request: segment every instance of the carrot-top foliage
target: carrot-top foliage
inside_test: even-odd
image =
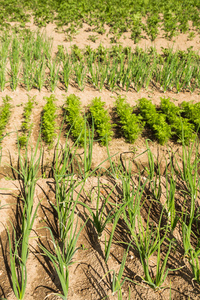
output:
[[[106,145],[107,144],[105,143],[110,141],[113,134],[110,116],[108,113],[108,111],[104,109],[105,102],[101,102],[101,97],[98,98],[96,97],[92,100],[92,104],[90,106],[90,112],[93,119],[95,128],[98,134],[101,139],[101,143],[102,145]]]
[[[141,114],[144,120],[149,126],[153,131],[155,136],[160,144],[164,144],[168,141],[171,136],[171,129],[169,125],[167,124],[165,115],[158,112],[157,112],[156,108],[154,104],[152,104],[151,100],[147,100],[146,98],[142,98],[138,100],[138,106]]]
[[[34,107],[36,96],[35,96],[31,98],[28,94],[28,102],[25,104],[23,116],[24,119],[22,123],[21,129],[22,133],[20,137],[19,138],[19,143],[21,147],[24,147],[26,145],[28,138],[28,136],[31,132],[31,128],[32,130],[33,123],[31,123],[31,116],[33,107]]]
[[[52,94],[50,97],[44,97],[47,101],[47,102],[43,109],[41,121],[42,131],[42,137],[45,142],[51,146],[56,135],[55,131],[56,127],[56,123],[55,121],[56,117],[56,113],[57,107],[56,108],[55,101],[58,100],[54,97],[56,96]]]
[[[83,133],[84,125],[84,118],[81,111],[81,102],[79,97],[73,94],[72,94],[67,97],[64,107],[65,113],[66,111],[66,115],[65,119],[70,128],[71,132],[72,135],[75,140],[79,137],[78,141],[81,146],[84,142],[84,131]]]
[[[144,126],[144,122],[141,121],[142,118],[133,113],[133,109],[126,101],[124,97],[118,96],[115,104],[117,113],[120,119],[120,125],[121,123],[123,133],[125,137],[130,143],[134,143],[137,138],[142,131]]]
[[[11,97],[7,96],[5,97],[3,97],[3,105],[0,109],[0,142],[2,139],[4,130],[9,120],[11,113],[11,106],[10,101],[12,100]]]

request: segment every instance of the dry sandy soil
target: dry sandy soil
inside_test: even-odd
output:
[[[14,93],[7,88],[0,94],[1,98],[7,95],[12,96],[12,114],[6,132],[10,134],[3,139],[2,146],[2,154],[0,174],[1,203],[0,216],[0,299],[16,300],[12,290],[10,273],[8,245],[7,227],[11,229],[10,221],[19,226],[21,221],[19,212],[21,189],[20,183],[15,172],[11,169],[10,165],[17,167],[18,152],[17,147],[17,132],[21,127],[23,108],[22,104],[27,103],[27,92],[19,86]],[[37,299],[42,300],[48,295],[48,299],[60,299],[52,294],[61,291],[60,283],[51,263],[41,254],[37,244],[38,240],[47,245],[50,241],[49,232],[43,227],[48,226],[56,233],[55,216],[50,202],[55,201],[54,184],[51,171],[51,164],[54,152],[44,145],[44,152],[43,173],[37,184],[35,195],[35,205],[41,201],[30,241],[30,252],[27,265],[28,279],[26,294],[24,299],[29,300]],[[111,270],[118,272],[125,248],[122,244],[113,243],[108,263],[104,259],[104,234],[100,240],[89,221],[81,233],[77,246],[80,247],[74,258],[75,263],[70,267],[69,290],[68,299],[78,300],[101,299],[117,299],[117,293],[112,296],[111,289]],[[142,281],[143,271],[137,252],[132,247],[129,251],[127,258],[124,275],[135,282],[126,281],[122,288],[122,299],[128,299],[130,290],[130,299],[170,299],[170,286],[171,288],[171,299],[200,299],[200,286],[192,281],[193,276],[190,267],[184,259],[181,244],[177,251],[170,253],[168,267],[172,269],[184,267],[176,272],[170,272],[162,286],[166,287],[156,292]],[[53,37],[53,51],[56,52],[58,44],[69,48],[72,43],[82,48],[89,45],[95,49],[101,42],[105,47],[110,47],[110,37],[106,35],[99,35],[95,44],[87,39],[91,32],[89,26],[85,24],[71,42],[66,41],[66,35],[56,31],[54,24],[49,24],[45,30],[48,36]],[[82,106],[86,107],[94,97],[101,97],[107,109],[112,112],[116,94],[104,89],[101,93],[88,86],[82,92],[71,86],[66,94],[57,87],[55,95],[58,100],[57,104],[60,108],[57,120],[58,124],[61,123],[62,113],[61,107],[69,94],[73,93],[79,96],[82,102]],[[114,139],[110,142],[109,149],[111,155],[117,154],[113,159],[117,162],[121,155],[123,161],[134,158],[134,156],[146,150],[145,139],[149,137],[147,132],[133,145],[127,144],[115,128]],[[120,93],[126,95],[128,102],[133,106],[137,99],[144,97],[151,99],[153,103],[159,104],[160,98],[164,96],[176,99],[176,103],[193,100],[198,103],[200,97],[199,90],[192,94],[188,92],[176,94],[172,92],[161,93],[156,90],[142,90],[138,93],[133,91]],[[146,37],[139,42],[138,46],[144,48],[153,45],[160,51],[161,47],[172,47],[176,49],[185,50],[192,46],[195,51],[200,51],[200,37],[197,33],[192,41],[188,41],[188,35],[181,34],[173,40],[169,41],[162,37],[162,31],[153,44]],[[34,109],[32,119],[34,125],[31,140],[34,148],[39,134],[40,115],[45,102],[43,97],[52,94],[44,88],[41,92],[32,89],[29,93],[31,97],[36,95],[37,104]],[[101,146],[96,141],[93,152],[93,168],[107,158],[106,148]],[[149,144],[153,153],[157,156],[159,153],[159,159],[164,169],[167,146],[160,146],[154,141]],[[83,201],[89,202],[87,194],[93,187],[97,186],[97,178],[89,178],[85,190],[81,195]],[[126,233],[121,219],[114,237],[114,241],[126,241]],[[123,46],[136,47],[127,32],[120,40]],[[113,201],[119,200],[121,196],[121,187],[120,182],[111,195]],[[77,206],[77,212],[84,222],[84,213],[83,208]],[[170,142],[168,146],[175,151],[181,146]],[[141,157],[140,165],[144,168],[148,157]],[[152,257],[151,266],[153,272],[155,271],[156,263],[155,257]],[[100,179],[111,186],[114,184],[106,177]],[[30,23],[26,26],[32,30],[37,30],[36,26]],[[107,226],[105,234],[109,235],[111,227]],[[110,163],[106,161],[103,166],[108,169]],[[143,214],[145,220],[148,211],[144,209]],[[155,208],[155,214],[159,212],[159,208]],[[60,142],[64,142],[64,134]],[[180,235],[177,231],[177,240]]]

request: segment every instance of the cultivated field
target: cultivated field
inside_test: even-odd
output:
[[[5,0],[0,2],[0,147],[0,298],[9,300],[20,299],[32,300],[57,299],[87,300],[92,299],[148,299],[200,299],[200,166],[199,143],[200,108],[200,3],[195,0],[170,1],[156,0],[106,0],[95,1],[87,0],[73,1],[55,0],[21,1]]]

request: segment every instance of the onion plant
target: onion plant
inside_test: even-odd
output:
[[[92,159],[93,153],[94,135],[94,125],[93,121],[92,124],[91,129],[87,121],[86,117],[84,117],[84,121],[83,134],[84,141],[83,142],[83,159],[81,155],[80,156],[81,160],[81,164],[78,159],[77,162],[77,163],[79,170],[79,171],[83,179],[87,180],[87,179],[90,173],[91,176]],[[79,142],[79,137],[77,141]],[[82,135],[82,132],[79,134]]]
[[[169,225],[172,232],[175,228],[179,219],[178,215],[177,214],[175,203],[175,196],[177,184],[177,178],[172,162],[171,157],[170,160],[170,172],[168,172],[167,161],[166,164],[166,208],[169,220]]]
[[[68,56],[66,59],[65,57],[62,61],[63,66],[62,71],[62,79],[64,83],[66,91],[67,93],[68,89],[70,80],[70,76],[72,72],[72,65],[70,60]]]
[[[23,65],[23,81],[28,92],[29,91],[30,91],[34,85],[35,78],[36,62],[31,60],[28,60],[28,58],[25,58]]]
[[[182,217],[182,221],[181,219],[182,225],[183,244],[184,248],[185,254],[186,256],[192,248],[191,239],[194,234],[192,229],[195,219],[196,202],[198,197],[199,192],[200,180],[198,172],[199,158],[198,150],[199,146],[199,141],[196,139],[188,148],[183,143],[182,150],[182,155],[181,159],[182,163],[182,167],[178,162],[177,158],[175,156],[175,165],[177,173],[183,181],[184,186],[184,190],[182,190],[183,195],[184,193],[185,200],[183,204]],[[188,198],[190,203],[189,212],[186,206],[186,202]],[[184,132],[183,135],[184,137]]]
[[[116,86],[118,81],[120,81],[120,72],[118,70],[118,59],[114,58],[112,62],[110,60],[110,64],[108,69],[107,82],[108,87],[113,91]]]
[[[79,248],[76,247],[77,241],[80,234],[85,224],[78,230],[77,227],[78,223],[74,224],[75,220],[74,219],[74,210],[69,216],[70,219],[67,220],[65,231],[66,231],[67,236],[64,242],[64,245],[62,242],[62,247],[60,246],[58,241],[56,241],[50,229],[49,229],[51,236],[53,247],[53,251],[51,251],[46,248],[41,244],[39,246],[45,255],[49,258],[53,265],[60,281],[61,286],[63,294],[55,293],[55,295],[60,297],[64,300],[67,300],[69,285],[69,268],[74,262],[73,263],[73,258],[76,252]]]
[[[108,223],[110,223],[114,216],[114,208],[110,209],[109,213],[107,214],[106,212],[108,208],[109,204],[109,199],[114,189],[114,188],[111,190],[109,194],[104,197],[101,192],[101,186],[100,181],[98,176],[98,178],[97,195],[95,213],[87,204],[83,203],[81,203],[87,210],[89,214],[89,220],[91,221],[95,228],[97,232],[98,238],[100,239],[105,228]]]
[[[199,155],[198,152],[199,145],[199,141],[197,137],[196,138],[190,145],[190,147],[187,147],[184,142],[184,132],[182,133],[183,137],[183,142],[181,160],[181,165],[179,164],[177,159],[175,155],[175,164],[177,172],[185,184],[187,191],[192,198],[193,200],[197,199],[198,190],[199,182],[198,165],[200,161]]]
[[[84,90],[85,85],[86,81],[86,67],[84,61],[80,60],[82,61],[78,61],[74,62],[73,67],[74,67],[75,79],[76,82],[81,91]]]
[[[44,85],[45,81],[45,77],[46,61],[44,55],[43,55],[39,58],[41,59],[37,61],[35,68],[34,84],[39,90],[40,91],[41,91]]]
[[[159,200],[161,196],[162,189],[161,188],[161,175],[159,162],[157,160],[157,165],[155,166],[154,160],[154,156],[148,144],[148,140],[146,140],[146,145],[148,158],[148,162],[149,166],[145,168],[148,174],[149,183],[151,191],[153,194],[156,200]]]
[[[74,179],[73,162],[75,153],[70,150],[66,140],[64,150],[59,158],[59,149],[56,149],[55,158],[55,165],[54,172],[56,196],[56,204],[51,203],[56,213],[58,222],[58,231],[59,239],[56,240],[50,228],[49,229],[53,246],[53,251],[43,246],[45,245],[39,244],[39,246],[45,255],[50,259],[59,278],[63,294],[55,294],[63,299],[67,299],[69,284],[69,268],[73,263],[73,257],[78,249],[76,246],[79,236],[85,224],[83,224],[78,230],[78,215],[75,211],[82,189],[83,190],[85,182],[83,181],[77,181]],[[77,192],[78,186],[81,189]],[[60,135],[57,143],[59,144]],[[76,153],[76,148],[73,148]]]
[[[189,260],[192,270],[194,276],[193,280],[197,281],[198,285],[200,282],[200,266],[199,261],[200,251],[199,247],[198,249],[195,249],[191,248],[189,252]]]
[[[23,46],[22,44],[23,50],[23,58],[22,56],[23,64],[23,80],[27,91],[30,91],[34,84],[34,78],[36,63],[34,55],[33,47],[35,40],[33,34],[27,34],[27,36],[25,36]]]
[[[161,225],[163,211],[160,217],[158,225],[156,226],[152,223],[150,223],[150,209],[149,211],[146,226],[144,226],[142,220],[140,210],[138,216],[138,231],[132,233],[134,242],[137,250],[138,250],[140,258],[144,272],[144,276],[143,280],[151,287],[156,290],[162,288],[162,284],[163,284],[166,278],[169,271],[175,271],[179,269],[170,269],[166,267],[170,252],[172,248],[173,244],[173,240],[171,240],[167,246],[167,253],[165,253],[165,257],[162,261],[161,257],[162,245],[167,239],[168,227],[162,228]],[[156,253],[157,251],[156,273],[152,274],[149,264],[151,256]],[[160,235],[163,230],[163,236]]]
[[[146,185],[148,181],[148,179],[147,178],[143,184],[140,172],[138,182],[139,183],[135,184],[132,178],[130,167],[130,164],[129,167],[128,171],[124,171],[120,177],[122,184],[122,200],[125,205],[123,212],[123,217],[125,221],[127,227],[130,234],[135,231],[136,221],[137,223],[137,217],[139,213],[140,208],[142,205],[142,199]]]
[[[95,55],[92,51],[91,53],[90,51],[89,56],[87,61],[89,74],[90,75],[93,86],[101,91],[106,81],[108,75],[109,65],[108,61],[104,62],[101,62],[99,56],[97,63],[95,60]]]
[[[0,48],[0,58],[1,56],[0,65],[0,85],[1,91],[3,91],[5,87],[6,81],[6,76],[7,64],[7,60],[9,52],[9,47],[11,40],[8,34],[6,33],[5,33],[2,38]]]
[[[55,60],[51,62],[50,60],[48,63],[48,67],[50,71],[50,79],[49,79],[50,81],[51,91],[54,92],[58,82],[59,78],[60,64]]]
[[[122,287],[125,282],[125,281],[129,281],[133,282],[130,278],[124,277],[122,281],[123,273],[125,268],[126,260],[128,254],[130,243],[126,251],[123,256],[119,271],[120,272],[116,273],[115,270],[109,270],[104,276],[104,278],[107,274],[112,272],[112,276],[111,280],[112,284],[111,289],[112,287],[112,294],[114,297],[114,295],[117,291],[118,295],[118,299],[122,299]]]
[[[23,197],[22,214],[22,221],[20,231],[20,235],[21,236],[17,237],[16,232],[13,225],[14,239],[14,243],[13,245],[10,232],[7,228],[8,237],[9,239],[10,261],[10,265],[12,284],[13,290],[15,295],[17,299],[23,299],[25,295],[26,286],[27,282],[27,271],[26,264],[28,259],[29,249],[29,239],[38,208],[39,204],[37,205],[35,209],[33,208],[34,200],[34,196],[35,188],[37,180],[37,175],[40,165],[41,156],[42,152],[40,150],[39,157],[38,156],[39,139],[38,139],[35,150],[31,149],[31,155],[29,159],[28,152],[28,145],[27,145],[24,158],[22,157],[18,143],[19,162],[19,166],[20,170],[14,170],[18,173],[22,180],[23,188],[22,193]]]
[[[11,78],[11,88],[12,90],[16,90],[19,80],[19,76],[21,61],[20,57],[21,59],[20,43],[17,37],[18,36],[15,36],[12,41],[11,49],[10,54],[10,66],[11,70],[10,74]]]

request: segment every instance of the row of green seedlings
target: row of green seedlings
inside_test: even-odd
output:
[[[143,288],[147,284],[155,290],[161,289],[169,272],[174,272],[186,267],[182,260],[173,270],[167,265],[171,251],[175,251],[178,243],[176,239],[175,229],[181,227],[182,247],[184,251],[184,257],[189,261],[193,274],[193,280],[200,284],[199,245],[199,234],[195,229],[198,223],[197,201],[199,194],[200,180],[198,172],[198,166],[199,162],[198,149],[199,144],[196,139],[190,150],[183,144],[181,162],[175,153],[169,153],[169,164],[166,157],[166,168],[165,172],[166,182],[166,200],[164,204],[160,202],[162,190],[160,166],[150,149],[146,140],[146,150],[148,157],[148,165],[145,169],[147,174],[146,178],[138,169],[139,178],[136,183],[131,173],[131,168],[123,169],[121,165],[114,166],[108,151],[108,159],[112,165],[109,174],[113,179],[118,178],[117,182],[106,193],[102,193],[104,187],[98,177],[97,193],[95,200],[91,193],[91,202],[95,202],[95,210],[91,209],[90,204],[81,201],[81,195],[87,178],[93,175],[95,171],[82,172],[78,180],[74,179],[73,164],[77,148],[69,149],[67,142],[61,156],[57,149],[54,172],[56,188],[56,204],[52,204],[57,214],[59,233],[56,238],[49,227],[53,250],[40,243],[41,250],[52,262],[61,284],[62,293],[56,295],[66,300],[69,288],[69,271],[76,251],[80,250],[76,245],[81,232],[86,223],[78,226],[78,206],[84,206],[86,221],[90,221],[96,231],[99,242],[109,223],[113,225],[109,237],[105,236],[104,258],[106,263],[109,259],[115,231],[119,222],[124,221],[125,231],[127,235],[123,240],[118,242],[126,245],[127,249],[124,254],[119,271],[110,270],[103,276],[106,277],[110,272],[112,276],[112,294],[118,293],[118,299],[122,299],[122,286],[126,280],[139,285],[133,278],[123,277],[127,257],[132,246],[138,252],[144,273],[141,277]],[[146,200],[146,190],[151,191],[153,203],[161,208],[161,212],[158,217],[158,222],[152,220],[151,209],[150,205],[146,222],[144,222],[142,211]],[[121,190],[119,202],[111,201],[111,196],[117,186]],[[182,203],[182,211],[177,206],[177,191],[184,199]],[[84,169],[88,166],[92,156],[92,151],[83,160]],[[157,258],[156,268],[153,272],[150,263],[152,256]],[[178,179],[185,185],[185,191],[180,191],[177,184]],[[88,153],[89,146],[86,146],[84,153]],[[170,164],[170,172],[167,170]],[[94,141],[92,136],[91,143]]]
[[[109,34],[112,34],[114,39],[118,39],[122,36],[124,32],[131,31],[131,38],[136,44],[146,33],[152,41],[156,38],[161,28],[162,28],[166,37],[171,38],[179,34],[188,32],[190,29],[189,21],[192,21],[192,27],[198,30],[200,26],[198,1],[193,0],[186,2],[177,2],[160,0],[155,3],[147,2],[144,3],[139,1],[135,2],[133,6],[130,0],[122,5],[114,0],[106,2],[95,3],[91,1],[85,1],[77,2],[70,6],[64,1],[48,3],[43,4],[43,1],[31,2],[31,1],[20,3],[12,7],[12,0],[5,0],[2,4],[2,10],[4,13],[1,19],[1,28],[12,26],[9,22],[19,22],[22,29],[30,19],[31,14],[34,18],[34,23],[40,27],[45,26],[51,22],[56,22],[58,28],[63,28],[64,24],[68,27],[65,31],[69,38],[76,34],[85,22],[94,28],[92,30],[100,34],[106,33],[105,24],[109,26]],[[188,36],[193,37],[194,33]]]
[[[65,112],[65,120],[68,126],[69,132],[73,137],[74,140],[77,141],[80,146],[83,146],[85,138],[85,134],[88,138],[90,136],[93,129],[89,128],[89,124],[86,128],[84,125],[87,119],[82,115],[81,108],[81,103],[80,98],[72,94],[67,97],[65,104],[63,105],[63,109]],[[106,145],[106,141],[110,141],[113,134],[113,132],[111,129],[110,117],[107,110],[105,110],[104,105],[100,98],[94,98],[90,107],[90,115],[86,117],[92,119],[91,123],[95,125],[94,126],[98,135],[102,145]],[[55,102],[57,100],[53,94],[49,97],[45,97],[47,102],[43,109],[41,120],[41,131],[43,140],[51,147],[56,136],[56,112],[57,108]]]
[[[55,134],[56,129],[57,129],[55,120],[56,118],[56,112],[57,108],[55,104],[56,99],[54,94],[49,97],[43,97],[46,99],[46,103],[44,107],[43,107],[41,119],[41,128],[42,138],[46,144],[47,144],[51,147],[53,144],[54,139],[56,136],[56,132]],[[32,131],[33,123],[31,122],[33,109],[35,104],[37,104],[36,100],[36,96],[35,96],[31,98],[28,94],[28,102],[24,105],[23,120],[20,131],[21,133],[18,139],[19,144],[22,148],[26,146]]]
[[[157,110],[155,105],[151,101],[145,98],[139,99],[137,107],[139,114],[133,113],[134,109],[127,103],[125,98],[118,96],[115,103],[116,112],[119,119],[119,123],[124,136],[129,143],[134,143],[138,137],[142,134],[145,124],[150,127],[159,143],[164,144],[171,138],[177,139],[175,141],[182,142],[189,144],[195,137],[195,132],[198,131],[200,120],[200,108],[199,103],[194,104],[191,102],[182,102],[181,106],[177,106],[167,98],[161,98],[160,112]],[[116,125],[111,125],[111,119],[108,111],[104,109],[105,102],[101,102],[101,98],[95,97],[89,107],[90,112],[87,116],[90,124],[93,123],[102,145],[106,145],[106,138],[108,142],[112,139],[113,134],[112,127]],[[71,134],[75,140],[79,137],[79,144],[83,146],[84,134],[89,135],[89,128],[85,134],[83,131],[85,119],[81,111],[81,102],[79,97],[72,94],[66,98],[68,99],[63,107],[66,114],[65,120],[69,127]],[[56,112],[57,108],[55,103],[56,101],[55,95],[51,95],[50,97],[46,97],[47,102],[43,109],[41,121],[41,128],[43,140],[52,147],[56,134]],[[21,127],[22,133],[19,138],[19,142],[22,147],[26,144],[28,136],[31,132],[32,125],[31,120],[31,116],[35,101],[35,97],[29,97],[28,101],[24,108],[24,120]],[[4,104],[1,109],[1,122],[0,126],[1,132],[1,137],[3,137],[3,131],[9,119],[11,106],[10,101],[12,99],[7,96],[3,100]]]
[[[139,48],[132,51],[130,47],[114,46],[111,49],[105,48],[101,45],[95,51],[89,46],[82,50],[75,45],[71,48],[70,53],[60,45],[58,51],[54,59],[52,55],[52,46],[51,39],[48,39],[38,33],[36,36],[32,33],[28,32],[26,36],[22,38],[17,36],[12,37],[5,35],[1,43],[0,52],[1,61],[0,64],[0,87],[2,92],[5,88],[8,81],[12,90],[16,90],[17,86],[22,85],[29,91],[34,87],[41,91],[44,86],[54,92],[59,85],[64,85],[67,92],[70,83],[75,83],[80,90],[84,90],[86,84],[91,84],[97,89],[101,91],[105,87],[112,91],[118,89],[127,91],[132,88],[138,91],[142,88],[148,88],[150,84],[156,85],[159,90],[165,91],[174,89],[178,92],[185,90],[193,91],[200,86],[199,55],[190,49],[186,51],[173,51],[173,49],[163,49],[163,53],[159,54],[156,49],[150,48],[145,51]],[[10,70],[7,66],[9,60]]]
[[[161,103],[159,109],[148,99],[142,98],[138,100],[138,104],[134,107],[127,103],[124,97],[118,96],[115,103],[115,109],[122,134],[129,143],[134,143],[144,130],[145,127],[151,129],[156,140],[163,146],[170,138],[178,142],[183,142],[188,145],[195,138],[195,134],[198,130],[200,122],[200,108],[199,103],[193,104],[193,102],[182,102],[181,106],[177,106],[168,98],[161,98]],[[104,108],[105,102],[102,102],[100,97],[92,100],[88,110],[84,115],[82,112],[80,98],[71,93],[67,98],[63,108],[65,115],[65,120],[71,135],[75,141],[78,141],[80,146],[83,146],[85,137],[91,134],[91,130],[88,125],[84,133],[84,124],[87,120],[88,124],[93,124],[101,144],[105,146],[107,142],[111,141],[114,133],[112,129],[117,124],[111,124],[111,119],[107,109]],[[42,139],[51,147],[56,136],[56,113],[57,109],[56,104],[56,98],[54,94],[45,98],[47,102],[42,111],[41,125]],[[31,114],[35,99],[30,97],[24,109],[24,120],[22,124],[22,134],[19,139],[21,147],[25,145],[32,126],[30,122]]]
[[[142,132],[145,126],[151,129],[157,141],[162,145],[168,142],[170,138],[179,142],[183,142],[186,144],[188,144],[195,139],[195,134],[198,130],[200,123],[199,124],[200,108],[199,103],[193,104],[193,102],[182,102],[180,106],[176,106],[169,98],[161,98],[161,104],[157,110],[156,107],[151,101],[145,98],[138,99],[138,103],[134,109],[127,103],[125,98],[119,96],[116,101],[116,110],[118,115],[120,119],[120,123],[122,126],[122,130],[125,137],[128,141],[133,143],[138,137]]]
[[[86,204],[80,201],[80,195],[88,178],[94,174],[99,166],[95,170],[91,170],[92,153],[94,137],[93,130],[88,144],[88,137],[84,134],[84,158],[82,162],[84,169],[79,165],[80,170],[79,179],[75,181],[73,163],[76,156],[77,145],[70,149],[67,140],[61,156],[60,149],[56,150],[54,173],[56,188],[56,204],[52,204],[57,214],[59,233],[59,238],[55,238],[51,230],[50,231],[54,249],[47,249],[42,242],[38,244],[44,254],[48,256],[52,263],[61,283],[63,299],[67,299],[69,284],[69,271],[75,254],[78,249],[76,245],[80,234],[85,224],[78,226],[78,215],[76,209],[79,204],[86,208],[86,218],[91,221],[100,239],[108,223],[112,222],[113,226],[108,241],[105,236],[105,261],[108,262],[114,233],[120,219],[123,218],[127,227],[126,231],[130,237],[123,243],[127,244],[127,250],[124,255],[120,269],[117,274],[112,270],[108,271],[113,274],[112,281],[112,290],[113,294],[117,292],[121,298],[121,288],[125,280],[133,281],[131,278],[122,278],[127,256],[131,245],[138,251],[144,272],[143,282],[155,289],[161,288],[169,271],[175,271],[168,268],[167,263],[170,252],[176,245],[176,240],[173,233],[181,221],[183,247],[185,255],[191,266],[194,276],[194,280],[200,283],[199,248],[199,235],[194,228],[198,223],[198,216],[197,201],[199,194],[200,177],[198,173],[199,157],[198,153],[199,143],[195,140],[189,150],[183,143],[181,160],[173,153],[169,153],[170,165],[170,173],[168,169],[169,164],[166,158],[166,200],[164,204],[160,203],[162,188],[160,167],[146,141],[146,151],[148,155],[148,165],[145,170],[148,176],[144,177],[139,171],[139,179],[136,185],[133,179],[130,168],[124,170],[121,165],[115,167],[108,152],[108,159],[111,164],[110,175],[114,179],[118,178],[117,182],[105,196],[101,192],[102,186],[98,178],[96,206],[95,212]],[[33,210],[33,198],[36,181],[36,175],[40,164],[41,152],[37,161],[38,142],[34,152],[30,152],[32,157],[28,160],[28,144],[26,148],[25,157],[22,157],[19,149],[20,171],[16,170],[20,175],[23,181],[23,192],[21,233],[18,237],[14,228],[14,245],[12,241],[10,231],[8,230],[10,253],[10,264],[13,288],[16,298],[24,299],[27,280],[27,272],[26,265],[28,256],[30,230],[32,229],[38,206]],[[155,202],[162,204],[162,211],[157,225],[151,222],[151,209],[149,212],[146,224],[144,225],[141,210],[144,205],[145,193],[146,188],[150,190]],[[118,183],[122,196],[119,202],[111,202],[110,197]],[[176,197],[177,190],[184,197],[182,212],[177,208]],[[149,265],[152,255],[157,256],[157,267],[154,275]],[[177,183],[180,179],[185,187],[185,192],[179,190]],[[163,260],[162,256],[163,246],[168,249]],[[83,129],[86,133],[87,124],[85,121]]]
[[[21,215],[20,221],[16,220],[17,223],[10,222],[12,230],[7,227],[7,231],[9,243],[9,252],[10,260],[9,271],[11,275],[12,287],[15,297],[19,300],[24,299],[25,295],[26,288],[28,280],[27,267],[27,262],[29,255],[29,245],[30,235],[32,231],[34,222],[36,217],[38,208],[40,203],[38,203],[34,208],[34,196],[35,188],[37,180],[37,175],[40,165],[42,151],[40,149],[39,158],[38,155],[39,139],[34,150],[31,148],[31,156],[29,150],[28,143],[24,155],[21,154],[19,140],[18,141],[19,169],[14,169],[18,174],[20,179],[22,183],[20,192],[20,196],[18,198],[17,206],[20,211]]]
[[[133,144],[142,133],[145,125],[151,129],[155,137],[161,145],[166,144],[171,137],[178,142],[185,142],[183,143],[188,144],[195,139],[195,133],[198,129],[200,119],[200,107],[198,103],[194,104],[191,102],[189,103],[183,102],[180,107],[175,105],[169,98],[161,98],[160,112],[157,110],[155,105],[149,100],[145,98],[139,99],[136,107],[134,108],[127,103],[125,97],[118,96],[115,103],[115,108],[123,134],[127,141]],[[102,145],[106,145],[106,138],[109,142],[113,135],[112,127],[110,122],[110,118],[107,111],[103,107],[105,103],[99,98],[94,98],[90,107],[90,115],[94,123],[97,132],[101,140]],[[71,132],[74,138],[77,139],[83,127],[84,122],[84,118],[81,112],[81,105],[80,100],[76,95],[71,95],[67,97],[65,110],[67,111],[66,120],[72,128]],[[82,137],[80,137],[80,143],[84,137],[84,133],[82,133]]]

